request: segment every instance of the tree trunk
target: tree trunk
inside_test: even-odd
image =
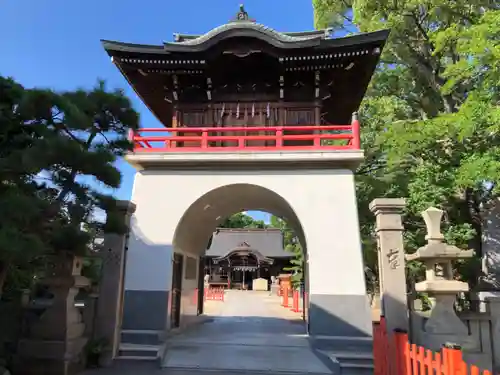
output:
[[[7,262],[3,261],[0,261],[0,298],[2,297],[4,284],[6,279],[8,270],[8,266]]]

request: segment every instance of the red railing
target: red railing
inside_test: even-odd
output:
[[[143,128],[135,132],[131,132],[129,136],[134,145],[134,152],[201,152],[258,150],[305,150],[326,149],[337,150],[352,149],[356,150],[360,149],[360,132],[358,120],[353,120],[352,125],[320,126],[289,126],[267,127],[221,127],[187,128]]]
[[[487,370],[481,371],[478,367],[473,365],[469,366],[463,359],[462,351],[459,347],[451,345],[444,346],[441,352],[435,352],[416,345],[409,342],[407,333],[403,332],[394,332],[390,338],[388,334],[384,318],[382,317],[379,323],[374,323],[374,373],[376,375],[424,375],[428,374],[443,375],[491,375],[491,372]]]

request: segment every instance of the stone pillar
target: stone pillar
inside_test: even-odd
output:
[[[96,339],[105,339],[110,345],[109,351],[104,352],[101,357],[102,365],[110,365],[118,349],[120,335],[124,280],[124,276],[126,249],[128,238],[128,229],[126,234],[121,234],[105,233],[103,247],[101,251],[102,261],[102,266],[101,277],[99,287],[99,296],[95,322],[95,333],[94,335]],[[120,218],[124,221],[127,228],[129,227],[131,216],[135,210],[135,205],[128,201],[118,201],[118,207]]]
[[[485,224],[483,233],[482,254],[482,266],[483,276],[480,277],[478,285],[474,289],[474,294],[477,294],[480,311],[484,312],[487,307],[486,299],[491,298],[500,298],[500,244],[499,240],[500,236],[500,198],[492,206],[485,210]]]
[[[407,301],[407,293],[405,271],[405,260],[403,238],[402,211],[405,206],[405,199],[379,198],[372,201],[369,206],[376,218],[376,228],[378,247],[378,255],[379,277],[382,313],[386,319],[388,332],[392,332],[395,328],[399,329],[408,330],[409,324]]]
[[[495,368],[493,368],[493,373],[497,374],[500,373],[500,297],[487,297],[486,300],[487,309],[490,314],[492,321],[491,337],[493,344],[493,363],[495,364]]]

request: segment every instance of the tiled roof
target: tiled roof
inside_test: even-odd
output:
[[[240,247],[245,243],[251,248],[260,252],[263,256],[272,258],[281,257],[292,257],[291,253],[285,251],[283,247],[283,237],[282,232],[278,229],[224,229],[214,232],[210,247],[206,252],[206,256],[218,257],[223,256],[233,249]]]

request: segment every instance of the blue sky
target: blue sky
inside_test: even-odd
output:
[[[123,88],[141,115],[141,126],[146,127],[156,127],[160,124],[141,102],[113,64],[101,46],[100,39],[149,44],[160,44],[165,40],[173,40],[173,33],[204,33],[221,24],[225,23],[237,13],[241,1],[229,0],[182,0],[178,1],[138,0],[93,0],[79,1],[57,0],[1,0],[0,5],[0,75],[11,76],[26,87],[45,87],[57,90],[69,90],[79,88],[91,88],[98,79],[104,79],[110,88]],[[279,31],[301,31],[313,29],[312,0],[249,0],[243,3],[250,17]],[[134,169],[121,160],[118,165],[123,175],[123,185],[114,194],[120,199],[130,199]],[[268,215],[252,212],[252,216],[261,219]]]

